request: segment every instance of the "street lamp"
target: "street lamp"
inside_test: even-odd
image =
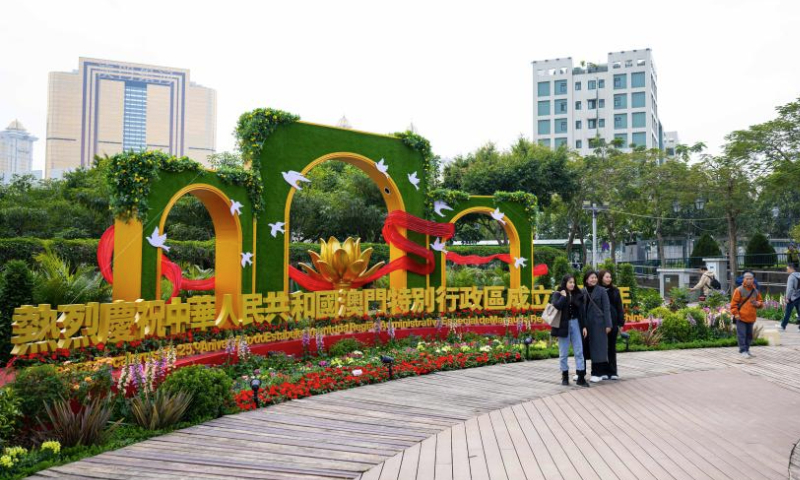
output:
[[[703,198],[699,198],[695,200],[695,206],[698,211],[700,211],[704,210],[705,202],[705,201]]]
[[[676,214],[680,212],[681,208],[681,206],[679,202],[678,201],[674,201],[673,204],[673,210]]]
[[[780,211],[779,207],[776,206],[772,208],[772,214],[775,219],[777,219],[780,213]]]
[[[593,230],[592,249],[592,265],[593,269],[597,270],[597,213],[608,210],[608,206],[605,204],[595,204],[594,202],[584,201],[582,209],[586,211],[591,211],[592,213]]]

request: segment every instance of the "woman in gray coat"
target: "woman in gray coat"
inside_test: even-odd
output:
[[[607,334],[612,330],[612,324],[609,299],[606,289],[598,286],[598,273],[590,269],[584,276],[583,296],[585,313],[584,318],[584,325],[588,332],[587,343],[592,364],[590,382],[596,383],[601,381],[608,369],[608,339]]]

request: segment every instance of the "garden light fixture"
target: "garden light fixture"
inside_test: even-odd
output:
[[[253,397],[256,409],[257,408],[259,408],[258,393],[261,386],[261,381],[259,378],[255,377],[251,380],[250,385],[253,391]]]
[[[531,336],[527,336],[523,341],[523,342],[525,346],[525,354],[526,360],[529,360],[529,350],[531,343],[532,345],[533,340]]]
[[[386,355],[382,355],[381,358],[382,363],[388,367],[389,379],[392,380],[393,378],[393,369],[394,357]]]

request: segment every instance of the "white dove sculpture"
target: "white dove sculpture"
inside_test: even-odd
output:
[[[407,175],[410,182],[415,188],[417,190],[419,190],[419,185],[418,187],[420,180],[417,176],[417,172],[416,171],[412,173]]]
[[[252,260],[253,254],[250,252],[242,252],[241,255],[241,265],[243,269],[247,264],[252,265]]]
[[[492,218],[493,218],[498,221],[504,225],[507,223],[504,219],[505,215],[498,209],[500,208],[496,208],[491,214]]]
[[[514,257],[515,260],[514,265],[516,269],[518,269],[522,267],[526,267],[527,258],[523,257]]]
[[[435,213],[441,217],[442,217],[446,216],[442,213],[442,210],[454,210],[448,204],[443,201],[439,200],[438,200],[434,202],[434,209]]]
[[[165,251],[169,251],[170,247],[166,246],[165,243],[167,239],[166,233],[159,235],[158,228],[159,227],[155,227],[153,232],[150,237],[147,237],[147,241],[149,242],[152,247],[161,248]]]
[[[283,227],[285,226],[285,222],[277,222],[268,224],[271,228],[271,236],[276,237],[278,232],[279,233],[285,233],[285,231]]]
[[[299,172],[292,170],[288,172],[282,172],[282,175],[285,181],[298,190],[303,190],[299,182],[310,182],[310,180],[304,176]]]
[[[385,160],[381,157],[380,161],[375,164],[377,169],[383,174],[387,177],[389,177],[388,170],[388,165],[385,164]]]
[[[442,239],[438,238],[431,244],[431,248],[437,251],[446,254],[449,252],[446,249],[446,244],[440,240]]]
[[[243,205],[239,202],[233,199],[231,199],[230,211],[231,215],[241,215],[241,208]]]

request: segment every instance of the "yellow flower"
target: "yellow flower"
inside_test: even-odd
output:
[[[0,466],[2,466],[6,468],[11,468],[14,464],[14,462],[11,457],[7,455],[4,455],[0,457]]]
[[[60,452],[61,446],[60,442],[56,441],[46,441],[48,442],[44,442],[41,446],[41,450],[51,450],[53,454],[57,454]]]
[[[80,389],[80,385],[76,383],[77,384],[73,384],[72,388],[74,389],[72,390],[76,390]]]
[[[92,382],[92,378],[88,376],[84,378],[84,382],[90,383]]]

